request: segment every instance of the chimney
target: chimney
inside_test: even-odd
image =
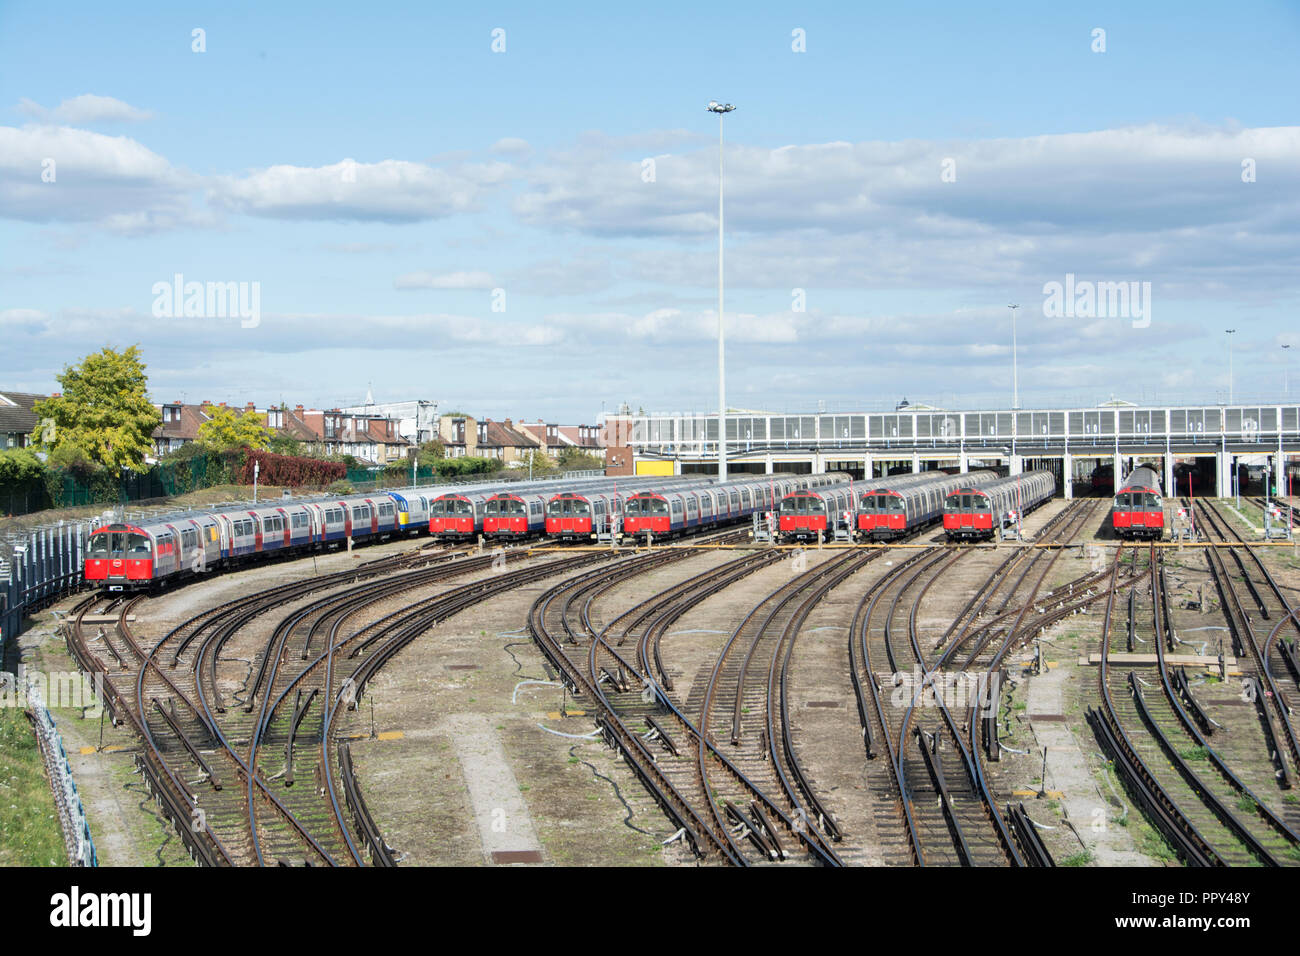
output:
[[[253,402],[250,401],[246,403],[246,411],[255,411],[255,406]]]
[[[508,428],[512,428],[513,426],[512,420],[510,418],[506,418],[504,421],[505,426]]]
[[[304,411],[304,406],[300,404],[295,406],[295,410],[296,414],[300,417]]]

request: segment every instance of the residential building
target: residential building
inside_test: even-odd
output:
[[[48,396],[33,393],[11,392],[1,392],[0,397],[0,449],[29,447],[40,436],[35,434],[37,427],[37,419],[33,411],[33,405]]]

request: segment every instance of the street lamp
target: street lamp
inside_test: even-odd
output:
[[[710,101],[706,109],[719,115],[719,200],[718,317],[719,429],[719,462],[718,479],[720,483],[727,480],[727,472],[725,422],[725,373],[724,350],[723,235],[723,116],[737,107],[730,104],[720,104],[716,101]]]
[[[1289,367],[1289,354],[1284,351],[1284,399],[1289,401],[1289,383],[1288,379]],[[1291,348],[1291,344],[1281,344],[1282,350],[1287,350]]]
[[[1012,304],[1007,307],[1012,310],[1013,328],[1013,409],[1019,410],[1018,389],[1018,374],[1017,353],[1016,330],[1016,311],[1019,307],[1018,304]]]
[[[1233,405],[1233,352],[1232,343],[1233,341],[1231,337],[1237,331],[1234,329],[1226,329],[1226,333],[1230,336],[1229,341],[1229,387],[1228,404]]]

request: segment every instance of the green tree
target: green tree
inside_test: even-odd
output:
[[[540,451],[533,451],[522,457],[522,469],[530,469],[534,475],[554,471],[557,467],[555,459]]]
[[[419,467],[436,468],[438,463],[445,458],[445,445],[439,438],[420,444],[417,454]]]
[[[302,445],[299,440],[282,433],[277,433],[270,438],[268,448],[272,453],[291,456],[298,456],[302,454]]]
[[[45,467],[35,454],[25,448],[0,451],[0,485],[11,485],[24,484],[39,479],[44,475]]]
[[[39,432],[43,449],[54,452],[66,446],[79,448],[90,461],[116,470],[124,468],[140,471],[146,470],[145,459],[151,448],[151,434],[161,423],[161,415],[147,397],[147,377],[138,346],[132,346],[120,352],[108,347],[84,358],[79,365],[67,366],[59,377],[62,394],[36,402],[33,411],[42,422]]]
[[[606,465],[601,458],[585,452],[577,446],[567,446],[561,450],[558,456],[559,465],[566,470],[589,469],[603,469]]]
[[[258,450],[266,449],[271,441],[271,434],[265,425],[265,418],[253,411],[246,411],[241,414],[230,408],[211,407],[206,411],[211,417],[199,426],[198,441],[205,446],[218,450],[247,447]]]

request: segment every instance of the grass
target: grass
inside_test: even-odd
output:
[[[1191,762],[1203,762],[1208,761],[1208,751],[1203,747],[1198,746],[1180,750],[1179,755],[1185,760]]]
[[[34,732],[23,711],[14,707],[0,707],[0,835],[0,866],[68,866],[68,860],[52,795]]]
[[[1244,813],[1253,814],[1257,812],[1257,806],[1256,801],[1247,795],[1243,794],[1238,798],[1237,805],[1238,809]]]
[[[1285,804],[1295,804],[1300,803],[1300,795],[1293,793],[1288,793],[1283,795],[1282,799]]]
[[[1060,861],[1059,866],[1066,867],[1084,867],[1090,865],[1093,861],[1093,855],[1091,851],[1087,850],[1082,850],[1067,857]]]
[[[1169,863],[1177,861],[1177,855],[1162,835],[1148,826],[1143,826],[1142,835],[1139,849],[1145,855],[1163,863]]]

